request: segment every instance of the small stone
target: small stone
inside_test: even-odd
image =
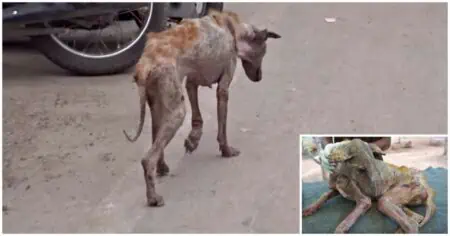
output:
[[[336,22],[336,18],[330,17],[326,17],[325,20],[327,23],[332,23]]]
[[[242,221],[242,223],[241,221],[242,225],[246,226],[250,226],[252,219],[252,217],[248,217],[248,218]]]
[[[112,157],[112,153],[105,153],[101,158],[102,161],[108,162],[112,160],[111,155]]]
[[[250,130],[247,128],[241,128],[240,131],[244,133],[248,132]]]

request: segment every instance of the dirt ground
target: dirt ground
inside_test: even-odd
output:
[[[444,146],[445,144],[442,140],[436,139],[436,141],[426,137],[401,137],[400,144],[398,137],[392,137],[391,146],[386,152],[386,156],[383,157],[385,161],[397,165],[404,165],[410,167],[414,167],[421,170],[427,169],[429,167],[439,167],[448,168],[448,160],[447,155],[444,155]],[[313,182],[322,180],[321,170],[320,166],[310,159],[303,159],[301,163],[302,169],[302,181],[309,182]]]
[[[200,105],[204,121],[204,133],[198,149],[191,155],[184,155],[183,141],[190,129],[190,108],[183,125],[164,153],[172,174],[159,180],[157,189],[165,198],[166,206],[157,209],[146,207],[142,169],[139,162],[149,147],[151,136],[148,118],[141,138],[134,144],[127,143],[121,131],[134,129],[138,120],[138,99],[136,90],[129,73],[112,76],[74,77],[51,63],[25,43],[4,44],[3,61],[3,231],[9,233],[137,232],[142,233],[295,233],[299,231],[299,181],[298,134],[319,133],[447,133],[447,7],[442,4],[358,4],[226,3],[225,8],[236,12],[245,20],[278,32],[283,38],[269,42],[263,68],[263,80],[256,84],[249,81],[239,64],[231,87],[227,130],[230,144],[241,150],[239,158],[223,159],[218,157],[215,89],[200,88]],[[336,17],[336,23],[325,22],[326,17]],[[443,158],[434,156],[437,164]]]

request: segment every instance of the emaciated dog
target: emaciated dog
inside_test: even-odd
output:
[[[165,175],[170,171],[164,160],[164,150],[182,124],[185,117],[186,111],[183,93],[183,80],[186,76],[185,85],[192,111],[192,128],[184,144],[187,152],[193,152],[197,147],[202,134],[203,122],[198,103],[198,86],[208,86],[217,83],[218,144],[223,157],[231,157],[239,155],[239,151],[228,144],[226,129],[228,94],[229,87],[232,80],[238,58],[242,60],[242,65],[248,78],[256,83],[262,79],[262,61],[266,51],[266,39],[271,38],[281,38],[278,34],[266,29],[261,30],[252,25],[242,22],[236,13],[210,11],[208,15],[201,18],[184,20],[178,25],[165,31],[156,33],[149,33],[145,49],[136,66],[134,78],[138,88],[140,101],[140,120],[136,136],[131,139],[124,130],[124,134],[130,142],[135,142],[142,132],[145,116],[145,106],[147,102],[151,112],[153,142],[151,148],[141,162],[144,172],[147,200],[149,206],[161,206],[165,204],[162,197],[155,192],[155,177],[156,173],[161,176]]]

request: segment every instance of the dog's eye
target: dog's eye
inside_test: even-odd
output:
[[[359,173],[361,174],[365,174],[367,170],[363,167],[359,167],[358,170]]]

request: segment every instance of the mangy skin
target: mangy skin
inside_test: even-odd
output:
[[[143,167],[146,184],[146,193],[149,206],[164,206],[163,198],[155,192],[155,180],[156,172],[161,176],[166,175],[170,170],[164,160],[164,148],[168,145],[183,122],[186,112],[183,91],[183,80],[186,76],[186,88],[192,111],[192,128],[184,144],[187,152],[193,152],[197,147],[202,134],[203,122],[198,103],[198,86],[211,86],[217,82],[218,130],[218,137],[219,147],[223,157],[231,157],[239,155],[239,151],[228,144],[226,130],[228,91],[235,70],[237,59],[241,59],[245,71],[250,80],[256,82],[262,79],[261,64],[266,51],[266,39],[271,38],[281,38],[278,34],[265,30],[260,30],[249,24],[241,22],[236,14],[231,12],[217,12],[213,11],[203,18],[183,20],[179,25],[159,33],[149,33],[144,51],[136,66],[134,78],[138,88],[140,100],[140,120],[136,136],[132,139],[123,131],[129,141],[134,142],[141,134],[145,117],[145,105],[148,104],[151,112],[152,128],[152,145],[146,156],[140,161]]]
[[[436,211],[436,207],[433,201],[436,192],[428,185],[426,178],[419,170],[403,166],[399,167],[382,161],[375,158],[375,155],[383,155],[384,153],[375,145],[370,145],[358,139],[348,141],[344,144],[330,153],[330,161],[336,164],[335,171],[330,175],[329,186],[331,190],[321,196],[318,200],[303,211],[303,216],[309,216],[315,212],[328,200],[340,194],[344,197],[356,202],[356,207],[337,227],[335,233],[346,233],[357,220],[362,215],[372,206],[372,200],[377,200],[377,209],[398,223],[400,227],[396,232],[418,233],[418,229],[426,223]],[[424,217],[406,207],[426,204],[427,208],[426,213]]]

